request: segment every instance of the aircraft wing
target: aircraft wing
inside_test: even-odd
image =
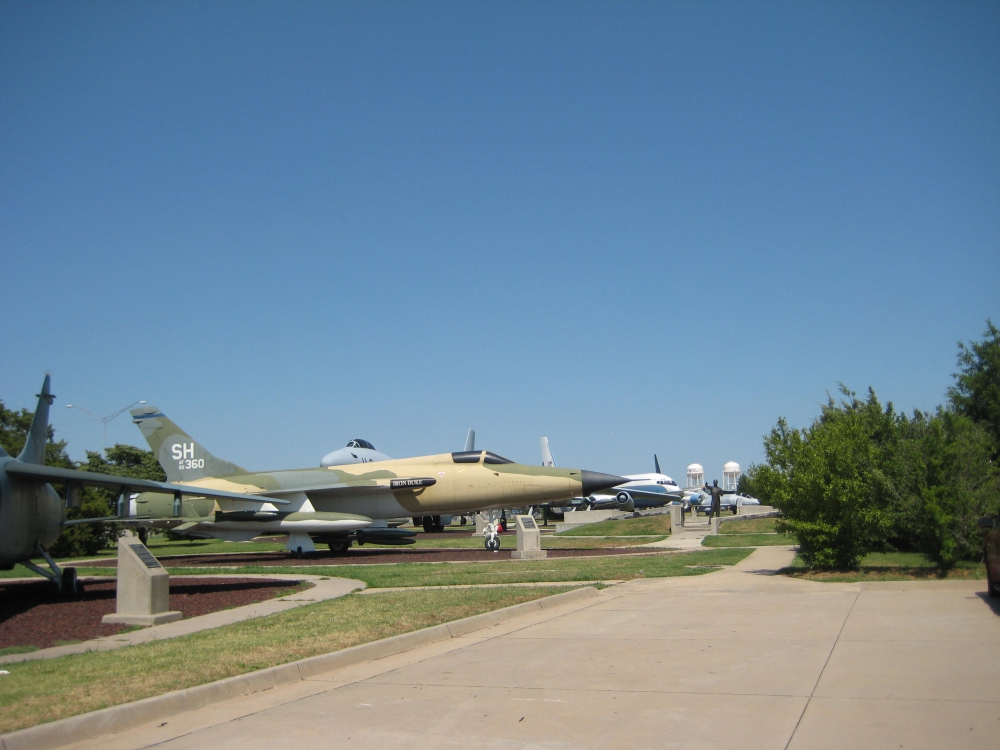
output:
[[[355,483],[351,482],[340,482],[309,487],[301,487],[263,492],[255,496],[265,498],[269,501],[274,498],[302,493],[308,494],[322,494],[332,497],[343,496],[374,495],[409,490],[418,490],[436,484],[437,479],[429,477],[404,477],[378,481],[374,481],[369,479],[359,480]],[[240,499],[246,499],[245,495]]]
[[[683,492],[669,492],[665,493],[659,492],[654,492],[638,489],[632,489],[625,487],[623,488],[614,488],[620,491],[626,492],[634,499],[639,499],[649,501],[661,501],[669,503],[675,500],[682,500],[683,496]]]
[[[6,464],[5,470],[7,474],[21,481],[41,483],[74,484],[110,489],[119,492],[126,490],[156,492],[166,494],[179,494],[219,499],[267,502],[286,504],[290,501],[269,498],[258,500],[260,495],[229,492],[190,485],[184,485],[131,478],[127,477],[12,461]]]

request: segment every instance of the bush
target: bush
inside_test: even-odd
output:
[[[781,510],[784,518],[777,524],[778,531],[795,535],[800,545],[800,554],[808,566],[822,568],[854,568],[865,554],[884,545],[893,528],[891,515],[887,508],[888,493],[882,469],[897,437],[895,416],[891,403],[884,408],[871,390],[867,401],[861,401],[852,393],[842,388],[846,399],[839,404],[830,398],[821,415],[807,430],[789,429],[783,418],[765,439],[766,465],[752,466],[747,473],[747,485],[752,494]]]

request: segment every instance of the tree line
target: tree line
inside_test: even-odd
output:
[[[871,387],[863,399],[841,384],[839,401],[831,396],[808,428],[791,428],[783,417],[764,438],[765,463],[752,465],[741,479],[741,489],[783,512],[777,529],[797,538],[801,557],[809,567],[824,569],[855,569],[866,554],[878,551],[904,550],[922,552],[945,573],[960,560],[981,560],[984,532],[977,527],[979,517],[998,513],[1000,506],[1000,332],[989,319],[982,340],[959,345],[958,366],[946,403],[929,412],[898,413],[891,402],[882,404]]]

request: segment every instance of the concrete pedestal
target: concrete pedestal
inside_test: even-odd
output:
[[[542,559],[547,557],[547,552],[541,549],[540,540],[540,532],[533,517],[529,515],[519,515],[515,517],[516,523],[517,549],[511,553],[512,559]]]
[[[684,527],[684,518],[683,507],[679,505],[672,505],[670,506],[671,525],[673,531]]]
[[[118,540],[118,553],[116,613],[112,615],[105,615],[101,621],[107,624],[118,624],[152,626],[180,620],[183,614],[179,611],[169,611],[169,575],[147,548],[129,532]]]
[[[474,515],[475,530],[472,536],[478,536],[482,537],[484,534],[486,525],[489,520],[483,513],[478,513]]]
[[[759,514],[770,513],[774,511],[773,506],[757,505],[749,505],[741,506],[743,505],[737,507],[737,514],[741,516],[746,516]]]
[[[715,535],[719,534],[719,527],[721,519],[719,516],[713,516],[711,519],[711,534]]]

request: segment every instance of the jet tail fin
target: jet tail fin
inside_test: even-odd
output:
[[[660,474],[662,473],[658,462],[658,458],[655,453],[654,456],[655,473]]]
[[[470,452],[475,450],[475,431],[471,428],[468,433],[467,438],[465,445],[464,451]]]
[[[207,478],[226,477],[249,473],[242,468],[232,463],[215,457],[167,417],[156,406],[145,406],[131,411],[132,416],[164,471],[169,482],[192,481]]]
[[[542,458],[542,466],[547,467],[555,467],[555,465],[549,446],[547,437],[542,437],[540,441]]]
[[[26,442],[18,460],[25,463],[43,465],[45,461],[45,452],[48,435],[49,411],[54,398],[50,391],[50,375],[46,373],[41,391],[38,395],[39,401],[28,434]]]

